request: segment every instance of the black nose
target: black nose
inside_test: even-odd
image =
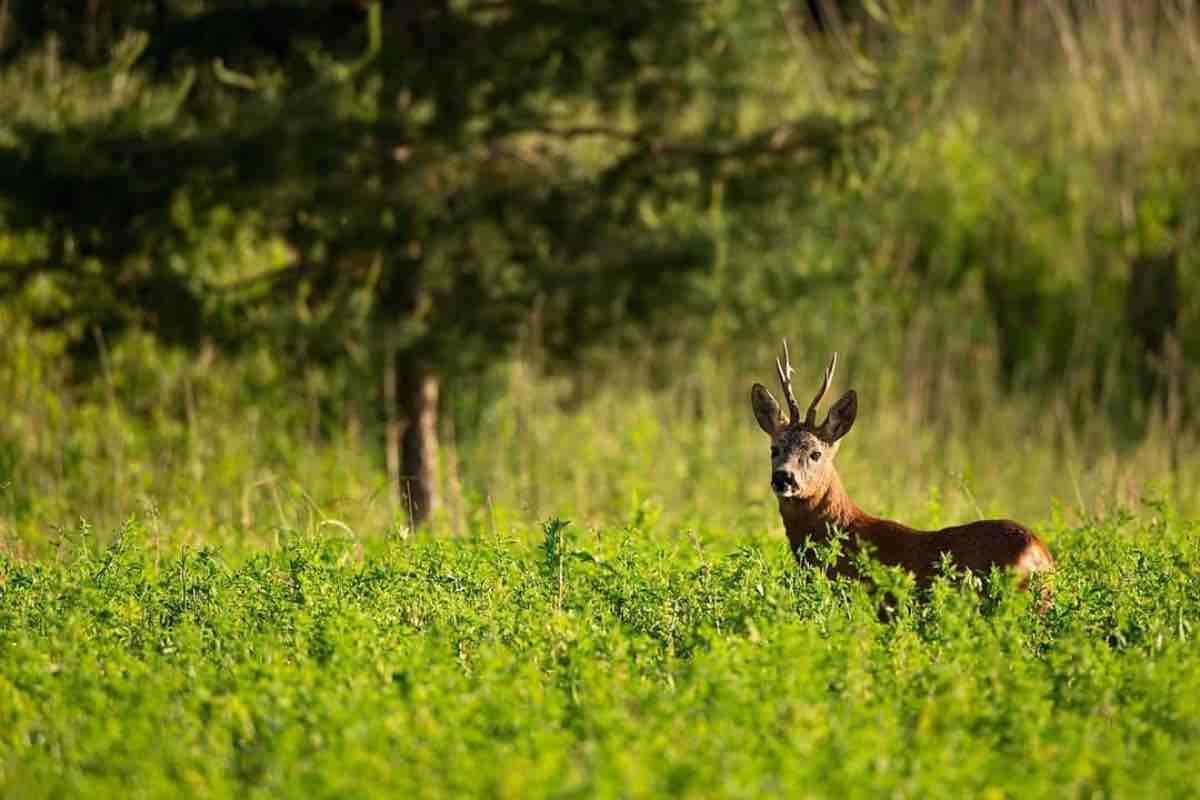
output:
[[[789,472],[781,470],[777,470],[773,472],[771,482],[772,488],[777,492],[783,492],[790,486],[795,484]]]

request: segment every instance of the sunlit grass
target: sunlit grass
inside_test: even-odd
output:
[[[1166,504],[1046,532],[1060,559],[1054,607],[1038,615],[1025,595],[1000,582],[984,595],[944,582],[921,602],[904,593],[893,621],[882,624],[861,584],[832,584],[759,534],[682,536],[668,528],[611,527],[592,531],[550,520],[542,528],[448,540],[440,535],[363,540],[342,529],[315,526],[280,536],[279,542],[245,558],[211,547],[159,546],[151,524],[134,521],[104,537],[77,525],[55,559],[42,563],[0,560],[0,794],[25,798],[136,793],[140,796],[464,796],[759,796],[768,792],[822,796],[1126,795],[1185,796],[1194,792],[1200,664],[1194,640],[1200,613],[1197,529]]]

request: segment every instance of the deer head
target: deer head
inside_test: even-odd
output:
[[[856,392],[850,390],[831,406],[826,418],[820,425],[816,424],[817,407],[831,383],[837,360],[836,352],[825,372],[823,382],[802,420],[791,386],[792,371],[786,341],[783,341],[783,361],[777,360],[778,375],[789,410],[789,416],[785,418],[778,402],[762,384],[754,383],[751,395],[753,411],[760,427],[771,437],[771,486],[779,499],[802,499],[817,496],[829,486],[834,470],[832,463],[840,439],[850,430],[857,412]]]

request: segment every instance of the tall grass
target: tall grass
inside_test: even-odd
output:
[[[148,355],[134,339],[109,351],[110,378],[87,390],[71,387],[15,337],[7,340],[0,390],[14,400],[4,417],[0,469],[0,527],[5,548],[29,555],[48,552],[82,516],[104,531],[133,514],[148,515],[163,541],[257,545],[315,524],[343,526],[372,537],[404,533],[404,511],[389,502],[378,425],[361,396],[316,396],[315,381],[290,381],[274,376],[269,355],[230,363]],[[626,368],[579,387],[513,363],[481,385],[450,384],[445,392],[458,436],[442,468],[449,500],[438,528],[457,533],[505,531],[556,513],[585,524],[631,524],[715,533],[733,542],[748,532],[777,529],[777,514],[767,483],[767,444],[749,411],[749,384],[772,381],[775,340],[764,337],[739,349],[673,353],[649,347]],[[1194,433],[1173,431],[1157,415],[1137,440],[1123,436],[1099,410],[1080,418],[1061,400],[1001,392],[987,369],[968,370],[961,355],[935,349],[945,360],[925,358],[927,332],[917,328],[896,339],[912,349],[909,361],[861,331],[792,339],[800,387],[813,384],[830,349],[842,352],[834,393],[854,386],[861,396],[859,420],[841,448],[837,462],[850,493],[864,508],[928,527],[987,516],[1012,516],[1034,525],[1080,520],[1149,498],[1169,497],[1183,511],[1194,512],[1200,502]],[[669,380],[655,373],[673,363]]]

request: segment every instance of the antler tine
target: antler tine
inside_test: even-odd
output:
[[[800,410],[791,388],[791,376],[793,372],[788,351],[786,340],[782,340],[783,350],[783,361],[776,359],[779,378],[789,409],[789,424],[796,425],[800,417]]]
[[[823,382],[820,388],[809,407],[805,419],[805,425],[810,428],[815,426],[816,420],[817,407],[819,403],[831,384],[837,361],[837,353],[834,351],[830,364],[825,370]]]

